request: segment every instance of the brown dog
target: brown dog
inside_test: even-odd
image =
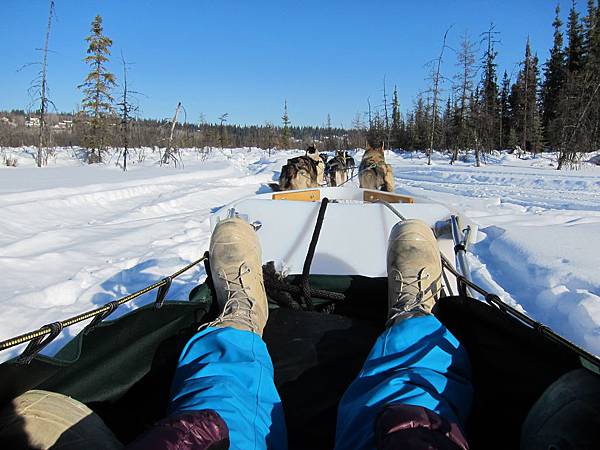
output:
[[[289,159],[286,164],[282,168],[279,180],[279,185],[277,189],[271,184],[273,190],[291,190],[313,188],[318,187],[322,184],[324,177],[324,165],[323,161],[316,150],[314,146],[310,146],[306,151],[305,155]]]
[[[390,165],[385,163],[383,142],[370,143],[367,150],[363,156],[359,169],[359,182],[361,188],[393,192],[394,188],[394,179],[392,169]]]

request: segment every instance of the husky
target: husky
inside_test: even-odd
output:
[[[336,156],[329,160],[326,166],[326,173],[328,176],[330,186],[339,186],[347,182],[349,178],[348,173],[350,171],[350,178],[354,177],[355,162],[353,157],[348,154],[346,150],[336,150]]]
[[[390,165],[385,163],[383,142],[379,141],[378,142],[369,144],[367,150],[364,154],[359,169],[359,182],[361,188],[393,192],[394,188],[394,179],[392,169]]]
[[[324,181],[325,166],[325,162],[322,156],[316,149],[314,146],[309,146],[305,152],[305,156],[309,157],[316,163],[317,175],[317,180],[318,186],[322,185]]]
[[[324,163],[314,146],[310,146],[306,151],[305,155],[289,159],[286,164],[282,168],[279,180],[279,185],[271,184],[271,188],[277,191],[303,189],[318,187],[323,183],[324,177]]]

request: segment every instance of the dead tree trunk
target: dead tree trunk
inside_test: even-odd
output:
[[[47,158],[45,150],[46,120],[46,115],[48,102],[47,95],[47,83],[46,79],[47,69],[47,60],[49,40],[52,19],[54,12],[54,1],[50,0],[49,5],[49,10],[47,27],[43,51],[43,58],[41,72],[40,99],[40,109],[39,118],[40,122],[39,127],[39,136],[36,162],[38,167],[42,167],[47,162]]]
[[[178,102],[175,113],[173,117],[170,132],[168,143],[162,158],[162,164],[167,164],[173,157],[173,149],[172,145],[174,132],[178,117],[181,106],[181,102]]]
[[[128,102],[127,96],[128,92],[127,79],[127,64],[124,58],[123,53],[121,53],[121,57],[123,66],[123,94],[121,106],[122,118],[121,123],[122,127],[123,151],[123,171],[127,171],[128,150],[129,142],[128,138],[129,128],[129,114],[130,106]]]

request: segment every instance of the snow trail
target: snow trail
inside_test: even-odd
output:
[[[152,284],[201,256],[208,247],[210,212],[234,200],[266,190],[264,184],[276,179],[285,160],[302,152],[298,151],[278,152],[270,158],[265,151],[254,149],[228,149],[203,159],[194,151],[183,151],[184,168],[159,167],[149,150],[144,164],[133,164],[127,174],[110,165],[82,166],[67,149],[58,155],[51,168],[32,168],[25,149],[12,151],[19,157],[20,168],[0,168],[0,267],[5,279],[0,286],[0,304],[5,308],[0,316],[0,339],[5,339],[98,306]],[[504,154],[488,158],[488,164],[477,169],[471,160],[450,166],[445,155],[435,154],[432,167],[418,154],[388,154],[387,159],[393,166],[398,190],[440,202],[464,214],[480,227],[470,260],[474,279],[520,309],[590,351],[600,355],[600,272],[597,255],[600,251],[600,167],[585,166],[582,170],[558,172],[551,167],[551,155],[523,160]],[[205,277],[203,267],[197,267],[175,280],[167,299],[185,299],[190,289]],[[154,292],[119,308],[110,318],[118,317],[133,308],[154,301]],[[83,327],[69,328],[44,351],[50,355]],[[0,362],[18,353],[20,348],[0,354]]]

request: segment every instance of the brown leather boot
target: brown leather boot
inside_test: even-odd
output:
[[[213,231],[209,248],[209,252],[212,280],[215,288],[218,304],[223,309],[218,319],[204,326],[223,327],[231,327],[241,330],[251,331],[261,336],[268,317],[268,303],[263,280],[261,248],[255,231],[251,225],[238,218],[229,218],[218,223]]]
[[[442,286],[441,277],[442,270],[439,246],[429,226],[420,220],[412,219],[397,223],[392,229],[389,238],[387,256],[388,286],[388,323],[392,324],[401,319],[411,316],[429,314],[438,298]]]

